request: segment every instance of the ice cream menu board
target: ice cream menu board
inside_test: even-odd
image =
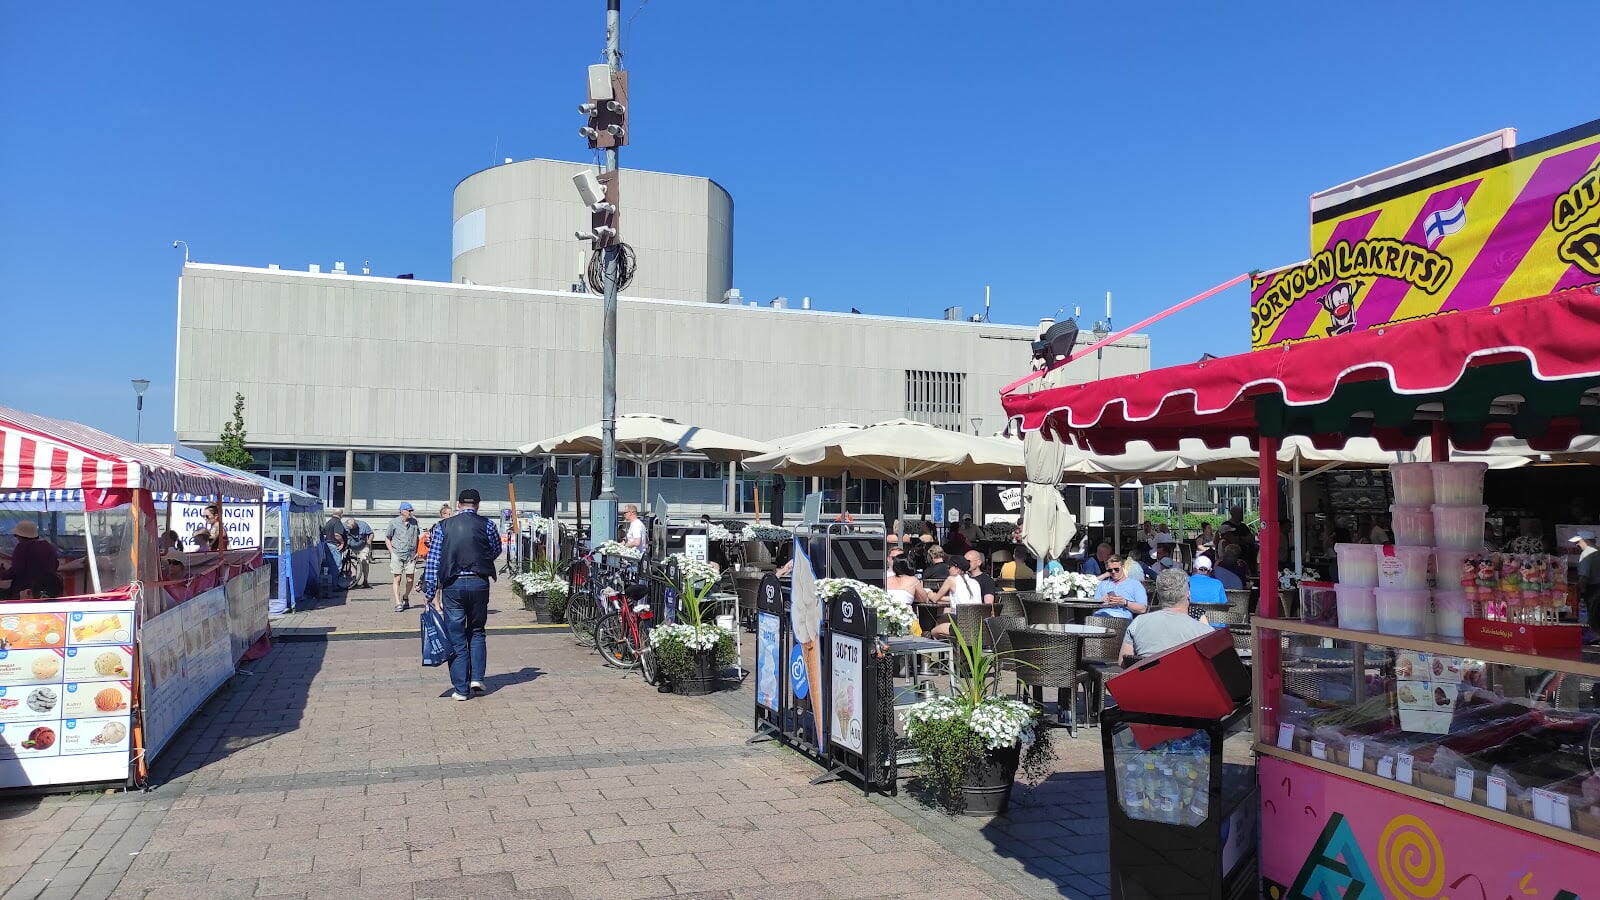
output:
[[[19,603],[0,605],[0,787],[120,780],[128,775],[135,637],[135,608],[132,600]]]

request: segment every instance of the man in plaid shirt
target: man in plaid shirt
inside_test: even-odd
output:
[[[460,492],[456,512],[430,529],[429,551],[424,568],[422,589],[429,602],[442,613],[454,655],[449,664],[454,700],[464,701],[474,694],[486,691],[483,681],[486,667],[486,629],[490,581],[495,578],[495,562],[502,548],[499,532],[494,522],[478,514],[479,494],[474,488]]]

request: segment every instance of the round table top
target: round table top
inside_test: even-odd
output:
[[[1060,623],[1062,624],[1032,624],[1007,630],[1026,630],[1087,637],[1110,636],[1113,632],[1109,629],[1094,625]]]

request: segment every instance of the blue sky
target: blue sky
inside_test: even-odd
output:
[[[1079,303],[1097,315],[1111,289],[1119,323],[1130,323],[1241,272],[1306,256],[1308,193],[1498,127],[1517,126],[1524,141],[1600,116],[1586,95],[1592,67],[1570,37],[1594,29],[1592,4],[1192,3],[792,2],[624,1],[633,135],[625,165],[710,176],[732,191],[736,204],[735,281],[748,298],[810,295],[821,308],[933,316],[950,304],[975,310],[992,284],[995,321],[1028,322]],[[584,66],[598,60],[603,41],[601,0],[283,3],[0,4],[0,302],[12,355],[0,402],[132,435],[131,377],[151,378],[144,437],[170,440],[177,237],[202,261],[249,265],[371,260],[375,272],[448,280],[451,188],[499,156],[588,158],[577,132]],[[1248,349],[1247,296],[1238,288],[1151,329],[1158,366]]]

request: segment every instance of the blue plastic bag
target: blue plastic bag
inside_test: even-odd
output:
[[[422,665],[432,667],[448,663],[454,657],[442,614],[430,605],[424,605],[420,620]]]

